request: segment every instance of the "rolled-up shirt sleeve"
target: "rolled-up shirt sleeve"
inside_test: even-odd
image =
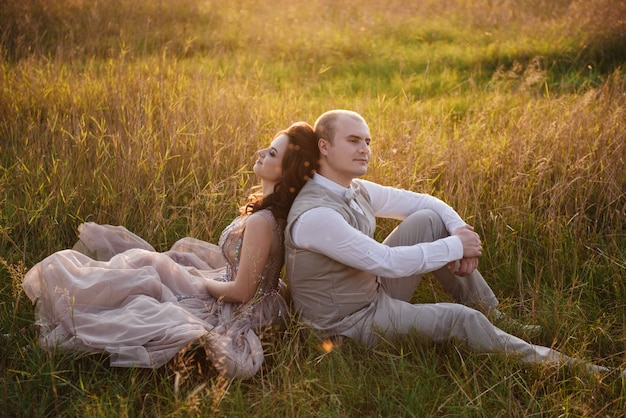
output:
[[[387,278],[396,278],[425,273],[439,269],[452,261],[458,260],[463,257],[463,250],[460,238],[452,236],[438,240],[434,242],[422,243],[410,246],[402,246],[390,247],[378,242],[349,225],[339,213],[332,209],[324,207],[318,207],[303,213],[296,221],[290,231],[292,240],[296,246],[325,255],[334,260],[348,266]]]

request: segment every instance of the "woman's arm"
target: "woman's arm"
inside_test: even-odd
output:
[[[249,301],[256,293],[261,275],[269,257],[272,241],[272,236],[271,227],[266,219],[259,215],[252,214],[247,218],[242,245],[240,251],[240,261],[237,275],[233,281],[229,282],[222,282],[214,280],[207,281],[207,290],[213,296],[228,302],[239,302],[244,303]]]

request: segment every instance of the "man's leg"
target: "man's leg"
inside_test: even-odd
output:
[[[452,303],[422,304],[412,304],[394,299],[382,293],[377,300],[375,316],[371,319],[370,327],[391,338],[416,332],[420,336],[436,343],[448,343],[458,341],[464,342],[473,350],[480,353],[500,353],[514,356],[526,363],[549,363],[563,365],[582,366],[592,373],[607,372],[607,368],[567,356],[551,348],[531,344],[494,326],[481,312],[460,304]]]
[[[460,277],[451,273],[446,266],[439,270],[435,271],[434,275],[444,288],[457,302],[477,308],[484,312],[489,312],[496,308],[498,301],[493,292],[477,269],[467,277]],[[409,216],[385,239],[384,244],[391,246],[410,245],[425,242],[431,242],[449,236],[444,224],[440,217],[434,212],[430,210],[421,210]],[[421,274],[402,278],[391,279],[381,278],[381,284],[386,293],[393,298],[409,302],[421,278]]]

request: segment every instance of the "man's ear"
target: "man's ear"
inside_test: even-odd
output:
[[[330,145],[329,141],[323,138],[319,138],[318,141],[318,146],[321,155],[327,155],[328,153],[328,149],[330,146]]]

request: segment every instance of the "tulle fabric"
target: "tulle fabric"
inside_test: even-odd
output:
[[[35,304],[35,317],[40,329],[40,345],[47,349],[77,350],[88,353],[109,352],[110,364],[115,367],[161,367],[191,342],[200,340],[206,348],[208,356],[220,373],[233,377],[246,378],[256,374],[263,361],[263,352],[258,333],[266,327],[282,323],[288,313],[287,305],[278,288],[280,281],[276,275],[282,264],[282,233],[276,224],[275,230],[277,245],[273,247],[266,270],[273,276],[262,278],[271,289],[259,294],[248,304],[227,303],[218,301],[207,293],[203,285],[206,280],[231,280],[237,266],[228,259],[229,249],[192,238],[185,238],[176,243],[169,252],[159,253],[146,242],[123,227],[85,223],[79,227],[79,241],[73,249],[54,253],[36,265],[26,274],[23,284],[26,294]],[[239,228],[229,228],[230,238],[219,240],[234,245],[240,244],[245,227],[245,218],[238,218]],[[269,212],[264,215],[275,223]]]

